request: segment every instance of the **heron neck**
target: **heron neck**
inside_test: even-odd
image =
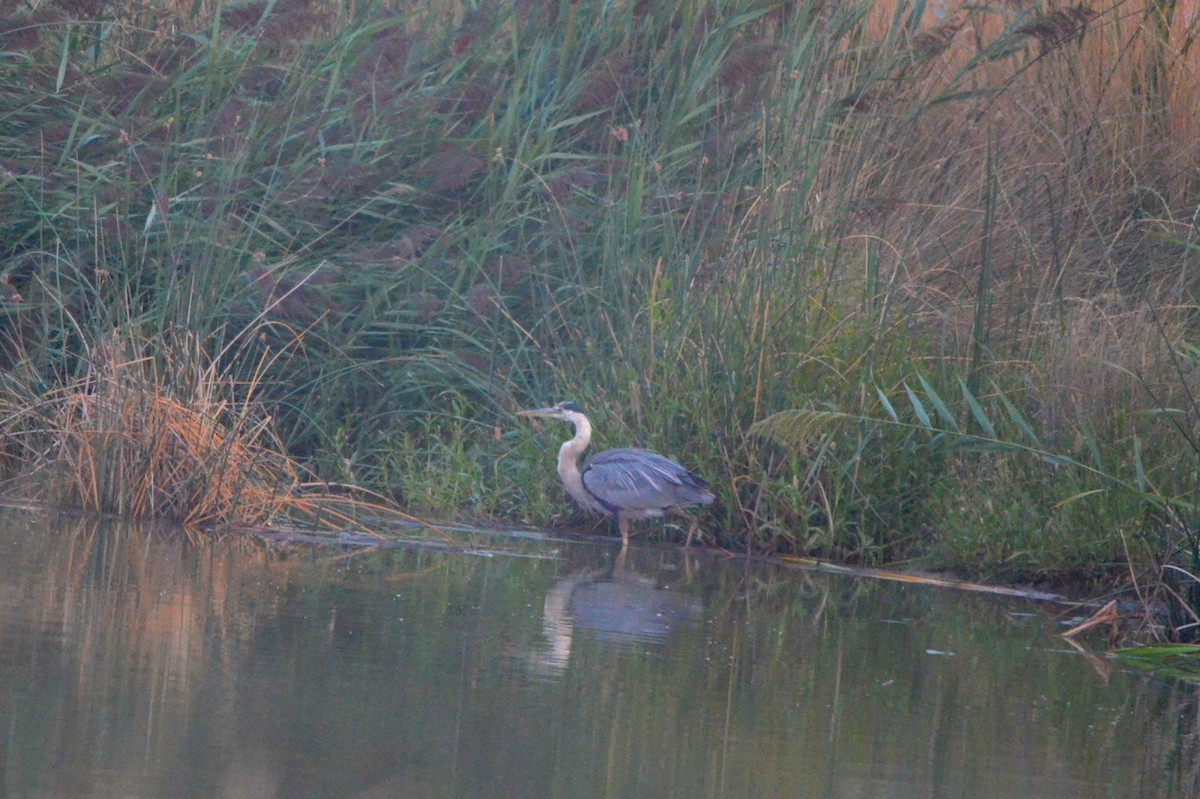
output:
[[[585,417],[574,421],[575,431],[573,438],[563,443],[560,448],[558,458],[557,471],[565,487],[574,499],[587,507],[594,507],[595,503],[584,487],[578,465],[578,458],[589,446],[591,435],[591,425]]]

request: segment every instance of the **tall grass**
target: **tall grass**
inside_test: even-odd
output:
[[[126,517],[175,519],[188,524],[264,525],[298,504],[301,471],[282,452],[269,429],[269,417],[258,412],[250,386],[235,406],[229,399],[230,392],[197,340],[185,333],[180,341],[163,334],[150,342],[118,329],[88,354],[92,369],[82,377],[47,396],[47,434],[52,440],[45,457],[39,459],[33,477],[47,497],[56,504],[80,507],[94,513],[115,513]]]
[[[300,494],[302,468],[286,455],[271,429],[271,419],[256,398],[254,381],[237,387],[193,334],[167,329],[151,337],[131,326],[112,329],[108,336],[92,341],[81,355],[86,364],[79,376],[56,386],[45,385],[31,372],[31,357],[15,350],[21,361],[5,375],[1,424],[16,488],[52,505],[76,508],[94,514],[115,514],[130,518],[164,518],[191,525],[255,526],[298,515],[312,516],[312,503]]]
[[[1187,565],[1195,456],[1186,443],[1195,422],[1191,330],[1197,196],[1194,25],[1179,4],[834,4],[811,2],[424,4],[295,2],[163,6],[118,10],[61,2],[14,14],[0,33],[0,157],[6,362],[13,384],[57,389],[83,377],[95,348],[128,320],[141,331],[189,330],[233,376],[252,377],[284,448],[328,477],[371,486],[428,513],[551,523],[566,508],[544,463],[550,442],[513,423],[512,409],[571,396],[596,415],[602,444],[644,444],[677,456],[709,477],[721,499],[707,535],[722,545],[878,562],[913,559],[1006,578],[1124,574],[1129,563]],[[990,420],[1012,407],[1046,449],[1087,470],[1008,452],[929,446],[907,392],[921,378],[965,427],[978,424],[968,396]],[[756,423],[798,410],[841,420],[800,436],[764,436]],[[224,344],[266,320],[245,348]],[[1022,440],[1019,424],[995,431]]]

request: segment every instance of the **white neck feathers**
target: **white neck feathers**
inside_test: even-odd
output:
[[[575,426],[575,436],[561,445],[558,457],[557,469],[559,477],[570,494],[579,504],[589,509],[600,510],[595,501],[584,488],[577,461],[579,456],[589,447],[592,429],[586,415],[573,413],[568,418]]]

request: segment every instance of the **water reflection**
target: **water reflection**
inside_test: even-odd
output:
[[[1104,677],[1053,638],[1054,625],[1028,605],[907,586],[872,584],[677,552],[633,549],[624,563],[607,544],[555,544],[558,558],[467,556],[428,550],[341,550],[83,523],[11,512],[0,517],[0,795],[14,797],[574,797],[578,796],[799,797],[1183,797],[1195,795],[1198,760],[1197,690],[1115,670]],[[515,539],[515,554],[550,554],[542,541]]]
[[[545,675],[559,674],[567,667],[576,627],[590,631],[596,639],[620,648],[665,642],[676,628],[699,623],[703,614],[703,605],[697,597],[670,588],[654,577],[640,573],[627,564],[628,552],[622,549],[609,571],[582,570],[561,578],[547,594],[543,607],[542,626],[547,645],[534,659],[535,671]]]

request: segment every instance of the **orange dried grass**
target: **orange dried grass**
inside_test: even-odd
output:
[[[117,346],[111,343],[94,353],[92,373],[59,392],[51,418],[54,440],[52,465],[58,501],[81,506],[86,511],[134,517],[168,518],[190,524],[261,525],[288,511],[302,510],[300,471],[269,430],[269,417],[259,413],[252,400],[254,385],[242,387],[247,398],[235,403],[226,397],[235,387],[218,373],[194,337],[187,336],[178,344],[183,348],[163,359],[171,367],[171,374],[161,374],[150,356],[117,356]]]

